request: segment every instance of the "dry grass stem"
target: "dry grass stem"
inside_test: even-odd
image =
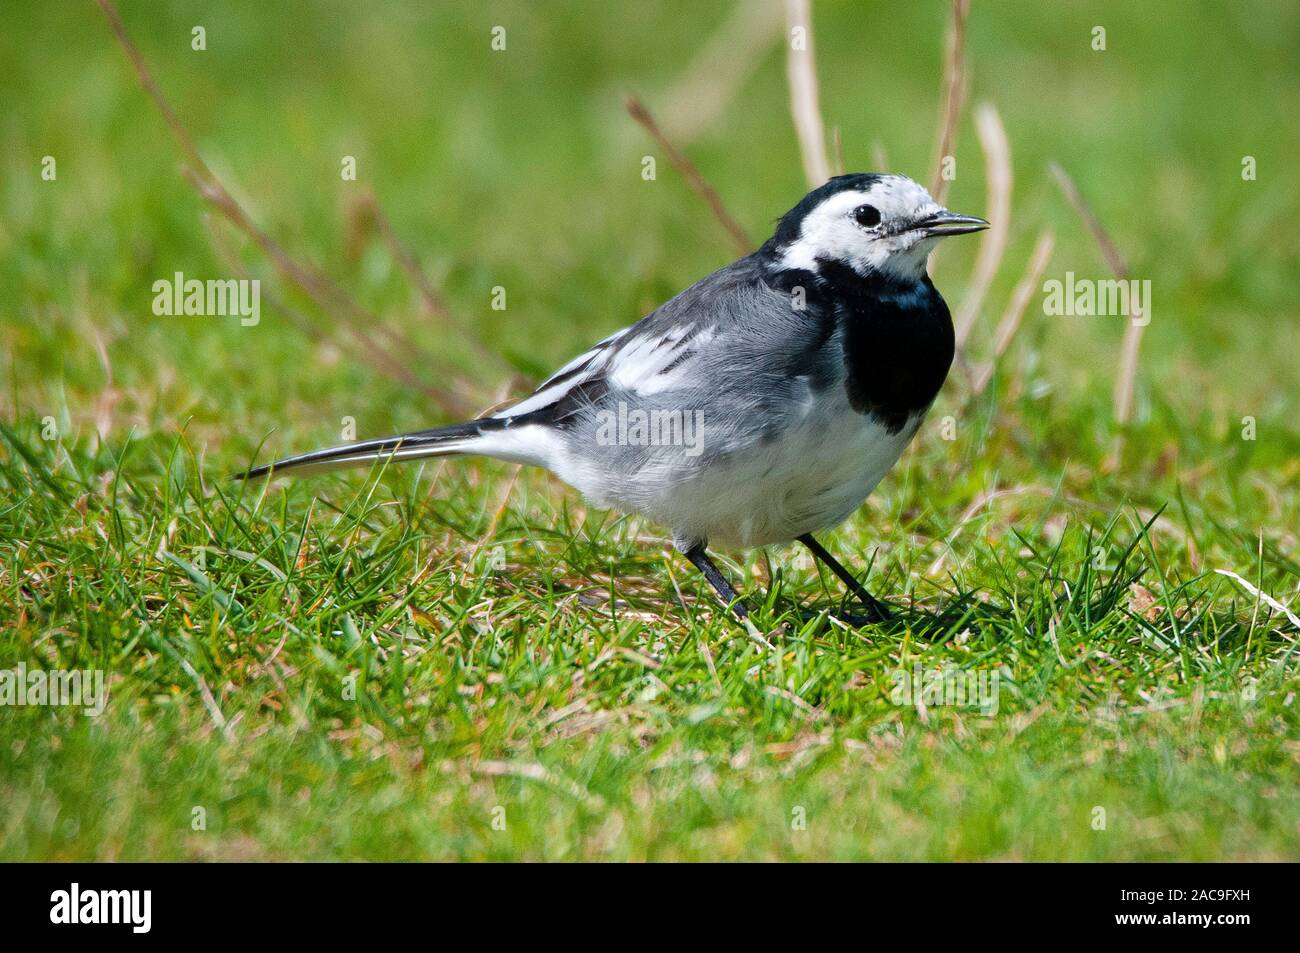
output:
[[[1136,320],[1141,314],[1129,315],[1121,348],[1119,368],[1113,390],[1114,421],[1122,428],[1130,422],[1132,415],[1141,339],[1146,322]],[[1128,265],[1106,230],[1085,200],[1072,179],[1059,164],[1052,162],[1050,169],[1067,200],[1074,208],[1097,243],[1103,257],[1117,280],[1128,281],[1130,276]],[[1115,453],[1116,458],[1123,445],[1117,443]]]
[[[792,114],[799,142],[805,174],[810,188],[818,187],[830,178],[830,165],[826,151],[824,126],[820,110],[814,55],[812,19],[809,0],[786,0],[787,23],[791,32],[787,39],[787,73]],[[797,36],[795,30],[802,30]]]
[[[1122,280],[1127,280],[1129,273],[1128,265],[1107,232],[1082,196],[1073,180],[1058,163],[1053,162],[1048,166],[1064,195],[1077,212],[1096,241],[1103,256],[1114,274]]]
[[[377,317],[337,292],[331,293],[332,283],[316,281],[318,273],[295,260],[273,239],[252,222],[242,208],[217,181],[205,181],[194,169],[186,169],[184,174],[206,201],[259,246],[280,272],[312,299],[326,313],[333,313],[336,305],[343,304],[368,328],[383,332]],[[455,416],[466,416],[476,404],[466,394],[452,391],[425,382],[406,364],[355,323],[339,321],[338,325],[352,337],[365,353],[371,365],[404,384],[418,390],[448,414]]]
[[[872,144],[871,156],[872,154],[873,171],[885,173],[890,171],[889,154],[881,142],[877,141]]]
[[[704,178],[691,161],[668,140],[646,107],[635,97],[627,97],[626,108],[630,116],[647,130],[656,143],[664,152],[673,166],[681,173],[693,190],[705,200],[714,216],[729,234],[740,254],[749,254],[755,247],[744,230],[727,211],[716,191]]]
[[[966,84],[965,63],[965,43],[966,27],[969,10],[969,0],[953,0],[951,24],[946,34],[945,47],[945,62],[932,178],[930,193],[942,205],[948,190],[948,182],[942,175],[943,158],[953,154],[957,127],[964,101]]]
[[[981,367],[975,375],[971,396],[977,396],[985,389],[999,360],[1005,353],[1019,328],[1028,305],[1039,285],[1040,280],[1054,250],[1054,234],[1049,228],[1039,235],[1024,273],[1014,289],[1005,312],[998,326],[993,358]]]
[[[416,354],[411,343],[395,332],[382,327],[374,316],[366,312],[320,271],[293,258],[273,239],[256,225],[216,176],[198,151],[187,131],[154,79],[138,49],[126,31],[112,0],[96,0],[118,41],[127,54],[144,89],[153,100],[189,162],[185,177],[205,199],[257,244],[283,274],[310,296],[328,314],[342,307],[392,340],[399,348]],[[377,368],[405,384],[421,391],[448,413],[462,414],[471,404],[451,392],[424,382],[408,364],[348,323],[339,322],[361,343]]]
[[[663,125],[672,141],[686,146],[714,124],[759,65],[772,45],[781,35],[783,22],[780,7],[765,0],[740,0],[729,16],[700,50],[680,79],[660,99]]]
[[[255,278],[222,232],[218,224],[220,219],[210,213],[204,213],[203,218],[215,256],[227,268],[244,280],[251,280]],[[263,288],[261,293],[263,298],[275,309],[280,312],[304,335],[319,343],[327,340],[325,330],[309,316],[289,306],[268,289]]]
[[[1266,593],[1238,574],[1230,570],[1216,568],[1215,572],[1233,580],[1258,600],[1263,602],[1284,615],[1296,630],[1300,632],[1300,617],[1278,600]]]
[[[1133,411],[1136,377],[1139,364],[1140,344],[1144,328],[1136,319],[1140,316],[1136,314],[1127,322],[1121,346],[1119,368],[1112,395],[1116,423],[1122,428],[1131,421]]]
[[[1009,143],[999,115],[991,104],[983,104],[976,111],[976,126],[985,158],[988,217],[991,223],[981,243],[971,282],[958,310],[955,325],[958,349],[964,348],[987,293],[1000,265],[1008,238],[1011,209],[1012,175]]]
[[[435,287],[411,250],[400,238],[378,199],[373,193],[368,193],[365,198],[366,208],[377,230],[395,259],[418,291],[427,311],[432,315],[452,325],[459,334],[470,343],[478,356],[503,368],[510,367],[504,358],[485,344],[477,330],[458,318],[452,311],[446,300]]]

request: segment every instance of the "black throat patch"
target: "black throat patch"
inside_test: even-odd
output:
[[[802,284],[810,288],[809,305],[825,309],[843,330],[842,339],[847,372],[846,389],[851,407],[878,420],[892,434],[903,430],[911,416],[925,410],[933,403],[950,369],[955,353],[955,336],[949,309],[929,278],[924,274],[915,283],[901,284],[878,276],[862,277],[845,264],[820,259],[816,275],[807,271],[787,272],[779,283]]]

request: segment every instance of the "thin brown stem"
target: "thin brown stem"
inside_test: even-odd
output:
[[[1079,215],[1097,243],[1102,254],[1108,265],[1118,279],[1127,280],[1129,276],[1128,265],[1106,230],[1082,196],[1073,180],[1058,163],[1051,162],[1049,168],[1066,198]]]
[[[222,232],[218,223],[222,220],[210,213],[206,213],[202,216],[215,255],[222,264],[243,279],[252,280],[254,276]],[[327,339],[324,329],[308,315],[289,306],[265,287],[261,292],[263,298],[275,309],[281,312],[304,335],[317,342],[323,342]]]
[[[726,229],[740,253],[749,254],[755,247],[744,230],[727,211],[716,191],[703,177],[693,163],[668,140],[646,107],[635,97],[629,96],[626,102],[626,108],[630,116],[647,130],[656,143],[664,152],[673,166],[681,173],[693,190],[705,200],[717,221]]]
[[[293,258],[272,238],[255,224],[205,162],[178,116],[162,92],[139,51],[127,32],[112,0],[95,0],[108,19],[111,29],[130,60],[142,86],[154,102],[190,164],[183,174],[201,196],[255,242],[282,273],[307,293],[327,315],[341,308],[391,339],[397,346],[415,353],[413,346],[394,331],[383,326],[318,269]],[[341,323],[354,336],[380,369],[407,385],[420,390],[448,413],[463,413],[472,404],[452,392],[423,382],[409,365],[369,338],[351,323]]]
[[[784,19],[780,5],[766,1],[737,0],[731,13],[702,46],[682,75],[656,100],[659,104],[659,117],[663,127],[674,142],[684,146],[709,129],[732,102],[744,84],[763,62],[769,50],[783,33]]]
[[[478,333],[455,315],[446,300],[435,287],[409,247],[400,238],[378,199],[372,192],[364,198],[376,228],[397,262],[417,289],[426,308],[431,315],[454,325],[456,329],[471,345],[480,357],[508,370],[509,366],[502,356],[487,346]]]
[[[942,175],[944,158],[953,154],[957,128],[964,102],[966,85],[965,48],[966,27],[969,11],[969,0],[952,0],[952,18],[945,40],[945,67],[942,81],[938,128],[930,192],[941,205],[945,199],[949,182]]]
[[[242,209],[219,184],[203,181],[194,169],[185,169],[184,174],[206,201],[257,244],[283,274],[303,291],[326,313],[331,313],[331,302],[326,289],[313,279],[313,273],[287,254],[278,243],[254,224]],[[461,394],[429,384],[420,379],[411,368],[351,322],[339,322],[340,326],[353,337],[376,367],[407,386],[418,389],[450,415],[465,416],[474,404]],[[353,303],[351,309],[369,326],[378,327],[378,320]]]
[[[814,55],[812,18],[809,0],[786,0],[787,22],[790,32],[787,38],[787,78],[790,94],[791,109],[806,177],[810,188],[817,188],[830,178],[830,164],[827,157],[823,119],[820,111],[819,94]]]
[[[1005,354],[1021,324],[1025,311],[1037,288],[1040,279],[1051,257],[1054,247],[1054,235],[1051,229],[1045,229],[1038,238],[1024,273],[1014,289],[1005,312],[998,326],[993,358],[976,372],[971,390],[971,397],[978,396],[988,384],[1000,358]]]
[[[1136,313],[1129,316],[1121,346],[1119,369],[1113,389],[1113,401],[1115,420],[1121,429],[1130,422],[1132,415],[1141,341],[1144,329],[1151,316]],[[1096,242],[1104,259],[1118,280],[1127,281],[1130,277],[1128,264],[1109,234],[1086,201],[1072,179],[1059,164],[1052,162],[1050,166],[1051,171],[1066,198],[1079,215]],[[1117,437],[1112,463],[1117,461],[1122,450],[1122,440]]]
[[[971,282],[954,319],[958,349],[964,348],[978,316],[984,299],[1000,266],[1008,238],[1011,210],[1012,172],[1009,143],[997,110],[990,104],[983,104],[976,111],[976,128],[984,154],[987,185],[987,214],[991,224],[981,242]]]

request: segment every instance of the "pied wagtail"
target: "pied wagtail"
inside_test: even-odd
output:
[[[838,175],[808,194],[780,220],[774,234],[759,250],[698,281],[637,323],[612,335],[558,370],[529,396],[491,415],[463,423],[323,449],[253,468],[243,478],[457,454],[475,454],[547,468],[599,506],[640,513],[672,531],[673,541],[740,618],[748,609],[706,553],[706,545],[750,547],[801,541],[864,602],[871,620],[888,618],[888,611],[811,534],[840,524],[859,507],[912,440],[947,375],[954,356],[954,332],[948,308],[926,273],[927,257],[940,238],[986,229],[986,220],[948,212],[913,180],[896,174]]]

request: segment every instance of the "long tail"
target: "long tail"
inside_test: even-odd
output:
[[[292,471],[296,474],[316,473],[369,464],[379,460],[401,460],[466,453],[478,453],[531,462],[519,454],[512,452],[511,442],[501,441],[512,422],[510,418],[485,418],[438,428],[326,448],[290,457],[237,474],[234,478],[249,480]]]

